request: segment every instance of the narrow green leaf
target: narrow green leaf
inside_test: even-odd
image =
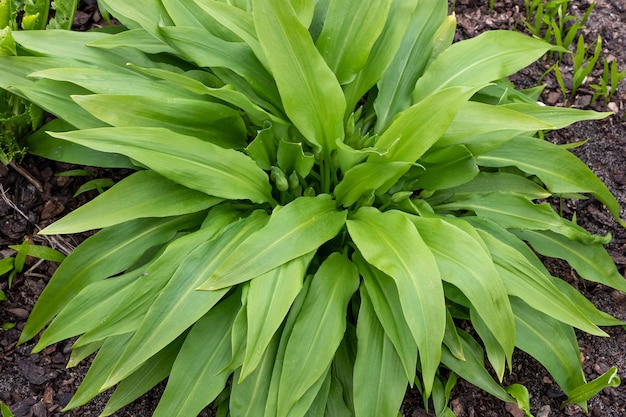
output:
[[[121,47],[132,47],[149,54],[167,53],[176,54],[175,50],[142,28],[128,30],[103,38],[87,43],[87,46],[105,49],[113,49]]]
[[[100,151],[122,153],[140,162],[165,177],[187,187],[218,197],[233,199],[249,199],[255,202],[263,202],[272,201],[271,190],[267,175],[248,157],[240,152],[224,148],[187,136],[178,134],[167,129],[142,127],[144,128],[110,128],[92,129],[63,133],[51,133],[55,137],[83,145]]]
[[[122,180],[104,193],[43,230],[43,234],[57,234],[76,233],[110,226],[138,218],[155,217],[165,217],[192,213],[204,210],[221,202],[223,200],[181,186],[167,179],[152,171],[147,170],[137,172]]]
[[[110,398],[100,416],[101,417],[110,416],[123,407],[127,405],[147,392],[169,375],[175,360],[185,340],[185,336],[183,335],[160,351],[147,361],[132,374],[122,381],[118,385]]]
[[[239,377],[242,381],[257,367],[274,335],[284,320],[294,300],[302,288],[308,266],[314,252],[297,258],[254,279],[250,283],[247,296],[247,331],[245,357]]]
[[[416,82],[422,74],[428,63],[433,49],[436,31],[444,21],[447,14],[447,4],[438,0],[418,1],[416,8],[412,14],[411,20],[397,52],[394,58],[385,71],[377,85],[379,91],[374,103],[377,117],[376,126],[376,132],[383,131],[392,120],[394,116],[410,107],[412,103],[411,94]]]
[[[62,411],[67,411],[87,403],[91,399],[103,391],[101,388],[109,373],[112,370],[131,337],[133,333],[125,333],[107,339],[99,350],[81,384],[76,392],[70,401]]]
[[[548,142],[539,139],[526,137],[517,137],[498,148],[477,158],[479,165],[490,167],[499,167],[514,166],[525,172],[539,177],[552,193],[556,194],[579,193],[589,192],[605,204],[610,212],[621,224],[626,225],[624,221],[620,219],[620,206],[609,190],[582,161],[568,151]]]
[[[119,299],[121,290],[129,285],[139,277],[139,272],[125,274],[121,276],[92,283],[81,291],[65,305],[45,331],[32,351],[35,353],[54,343],[80,334],[90,330],[106,318]]]
[[[546,368],[563,391],[568,395],[576,388],[585,383],[585,379],[580,362],[580,352],[574,331],[571,327],[531,308],[519,299],[512,297],[511,302],[515,316],[517,333],[516,346],[532,356]]]
[[[551,48],[549,44],[513,31],[493,30],[481,34],[473,38],[456,43],[440,53],[417,83],[413,92],[413,103],[419,102],[435,92],[446,88],[458,86],[481,87],[491,82],[508,76],[529,65],[535,61]]]
[[[505,402],[514,402],[513,398],[507,393],[505,389],[496,382],[491,376],[485,367],[484,362],[484,353],[481,347],[470,335],[459,329],[459,334],[465,356],[463,360],[456,357],[445,347],[442,350],[442,357],[441,362],[449,369],[467,381]]]
[[[562,129],[576,122],[587,120],[597,120],[604,119],[612,114],[609,112],[600,112],[589,110],[584,110],[566,107],[543,106],[533,103],[514,103],[501,106],[516,111],[553,125],[555,129]]]
[[[231,345],[230,340],[232,323],[241,306],[238,293],[234,293],[219,303],[195,323],[186,337],[173,365],[167,386],[155,411],[154,416],[180,417],[197,415],[202,409],[216,398],[224,388],[229,377],[229,373],[220,372],[231,358]]]
[[[322,30],[316,42],[317,48],[328,65],[335,75],[340,84],[346,84],[352,81],[366,63],[373,46],[383,29],[387,19],[387,14],[391,4],[390,0],[368,0],[360,2],[336,1],[330,2]]]
[[[196,215],[159,219],[140,219],[103,229],[99,232],[86,240],[73,251],[59,267],[42,293],[31,313],[20,338],[20,344],[32,338],[77,294],[88,285],[123,271],[135,263],[147,249],[164,243],[172,239],[178,230],[189,228],[197,225],[200,221]]]
[[[352,112],[361,98],[381,79],[383,73],[387,68],[396,54],[409,24],[417,4],[419,0],[406,0],[404,1],[392,1],[390,7],[385,25],[380,35],[370,51],[367,62],[355,79],[344,87],[347,105],[345,110],[348,114]]]
[[[505,357],[510,364],[514,348],[515,335],[514,320],[505,286],[496,269],[490,254],[484,247],[479,235],[471,235],[443,218],[431,218],[412,216],[411,220],[434,255],[441,273],[441,278],[457,287],[467,297],[478,314],[502,349]],[[497,369],[500,378],[505,369]]]
[[[404,315],[419,349],[425,391],[428,396],[440,360],[442,340],[445,332],[446,320],[444,297],[440,274],[434,255],[409,219],[399,212],[380,212],[374,208],[361,208],[347,223],[349,234],[367,262],[393,278],[397,286]]]
[[[170,97],[166,100],[159,98],[129,95],[98,94],[77,96],[72,97],[80,106],[99,119],[115,127],[163,127],[183,135],[192,136],[225,148],[242,149],[246,144],[246,128],[239,112],[222,104],[208,102],[203,100]],[[200,113],[203,118],[197,118]]]
[[[341,342],[346,326],[347,303],[359,286],[358,269],[344,256],[334,252],[323,262],[314,277],[290,336],[286,347],[278,397],[278,416],[286,416],[288,412],[320,378],[324,377]],[[307,369],[307,373],[302,373],[301,369]]]
[[[171,277],[146,314],[124,353],[120,357],[117,366],[106,381],[106,388],[110,387],[131,373],[146,360],[178,336],[205,314],[228,292],[228,288],[217,291],[197,291],[198,284],[208,275],[232,252],[238,252],[242,242],[268,220],[262,211],[256,211],[250,216],[235,223],[214,239],[201,244],[186,257],[181,265]]]
[[[393,345],[387,336],[381,324],[378,320],[371,301],[365,288],[361,286],[361,302],[357,324],[357,337],[358,341],[354,372],[354,405],[356,417],[367,416],[394,416],[400,408],[407,388],[408,381],[405,377],[402,363]]]
[[[417,366],[417,346],[405,319],[400,300],[398,290],[392,278],[373,267],[364,260],[361,254],[357,252],[353,257],[354,261],[358,268],[373,307],[387,338],[392,342],[403,364],[408,382],[414,379]]]
[[[617,387],[620,385],[621,381],[618,375],[618,370],[615,366],[594,380],[572,390],[564,404],[569,403],[575,403],[579,405],[588,413],[586,401],[595,395],[605,388],[610,387]]]
[[[336,148],[336,139],[344,137],[343,118],[346,107],[345,99],[338,81],[316,48],[307,29],[302,25],[292,7],[284,0],[254,0],[254,21],[259,40],[267,57],[271,71],[276,81],[286,113],[306,139],[317,148],[318,153],[322,149],[327,153]]]
[[[539,231],[523,230],[515,233],[521,238],[525,240],[538,252],[545,256],[564,259],[584,278],[589,281],[598,282],[611,287],[622,291],[626,291],[626,282],[623,277],[618,271],[612,259],[603,247],[599,244],[588,244],[570,240],[561,235],[545,231]]]
[[[417,173],[415,177],[418,179],[420,188],[428,190],[440,190],[461,185],[469,182],[479,174],[479,170],[473,155],[464,145],[458,145],[443,148],[432,152],[425,155],[419,162],[421,166],[416,169]]]
[[[141,7],[134,3],[129,3],[122,0],[100,0],[105,9],[118,19],[127,27],[131,29],[142,27],[149,32],[153,34],[159,24],[166,25],[171,25],[173,24],[160,0],[141,0]]]
[[[241,245],[237,252],[231,254],[217,269],[207,276],[208,280],[198,287],[203,290],[212,290],[228,287],[257,277],[291,260],[317,250],[322,244],[336,236],[345,223],[346,211],[337,211],[335,201],[331,200],[326,194],[315,197],[301,197],[273,212],[269,222],[266,226],[255,233]]]

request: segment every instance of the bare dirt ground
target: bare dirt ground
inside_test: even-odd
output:
[[[29,258],[26,273],[17,276],[9,289],[5,277],[0,278],[0,288],[7,294],[9,302],[0,302],[0,323],[16,323],[14,328],[0,331],[0,399],[9,405],[16,417],[73,416],[98,416],[106,402],[107,393],[79,409],[62,414],[60,410],[68,402],[87,370],[87,365],[66,369],[71,342],[60,342],[35,355],[29,353],[35,343],[15,346],[32,306],[57,266]],[[6,246],[21,243],[25,237],[36,243],[66,247],[76,245],[81,238],[63,237],[56,242],[45,241],[36,235],[38,230],[95,196],[92,192],[73,197],[79,186],[91,178],[54,176],[74,167],[28,156],[21,164],[32,181],[11,168],[0,166],[0,258],[12,254]],[[582,108],[615,111],[614,115],[602,121],[584,122],[550,135],[548,139],[557,143],[570,143],[588,139],[588,144],[573,150],[607,185],[626,209],[626,79],[610,101],[592,103],[590,84],[598,81],[600,65],[575,96],[566,103],[553,76],[547,76],[542,100],[551,105],[571,105]],[[565,396],[542,367],[521,351],[514,356],[514,372],[506,378],[505,384],[520,383],[528,387],[531,395],[531,410],[536,417],[586,416],[578,406],[559,407]],[[523,29],[524,0],[495,1],[493,10],[489,10],[489,0],[457,0],[454,8],[458,21],[457,40],[469,38],[489,29]],[[603,57],[618,61],[621,70],[626,69],[626,3],[622,0],[598,0],[583,33],[586,39],[593,40],[600,34],[603,39]],[[611,338],[598,338],[578,333],[584,371],[589,381],[613,366],[618,366],[621,378],[626,381],[626,328],[606,328]],[[591,231],[600,234],[612,233],[613,241],[606,247],[623,274],[626,267],[626,233],[595,199],[564,203],[565,216],[576,214],[579,224]],[[451,407],[457,417],[518,417],[520,412],[461,380],[452,392]],[[561,277],[576,287],[601,309],[622,320],[626,320],[626,295],[600,285],[584,282],[564,263],[547,260],[547,264],[555,276]],[[589,415],[596,417],[620,417],[626,415],[626,387],[604,389],[589,402]],[[115,415],[119,417],[151,416],[163,386],[159,386]],[[75,22],[75,29],[84,30],[103,23],[92,0],[82,1]],[[540,61],[511,78],[519,87],[533,87],[552,62]],[[417,391],[408,390],[402,409],[403,417],[428,417]],[[589,0],[571,0],[569,13],[581,16],[589,6]],[[98,177],[118,178],[122,174],[88,168]],[[208,409],[200,415],[209,416],[214,413]]]

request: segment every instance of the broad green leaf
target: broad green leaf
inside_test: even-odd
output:
[[[338,204],[348,207],[359,201],[361,197],[379,190],[383,192],[387,191],[390,185],[396,182],[411,167],[410,163],[400,161],[382,162],[374,162],[366,161],[354,166],[347,171],[341,181],[336,187],[334,191]]]
[[[505,285],[509,294],[518,297],[535,309],[563,322],[581,329],[589,333],[601,336],[606,335],[584,314],[578,309],[577,303],[562,290],[554,285],[554,281],[540,262],[537,266],[527,257],[534,257],[538,261],[536,257],[523,242],[508,232],[491,227],[485,230],[480,229],[479,233],[488,247],[499,274]]]
[[[398,50],[394,58],[385,71],[377,85],[379,92],[374,102],[377,118],[375,131],[380,132],[384,130],[392,120],[394,116],[410,107],[412,103],[411,94],[416,82],[422,74],[428,63],[434,44],[435,33],[444,21],[447,11],[447,4],[438,0],[430,0],[418,2]]]
[[[172,83],[153,80],[124,67],[117,67],[113,69],[83,67],[76,68],[59,67],[41,70],[30,74],[30,76],[51,80],[71,83],[97,94],[108,94],[133,95],[158,98],[162,101],[175,97],[180,98],[198,98],[196,94],[192,93],[185,89],[178,88]]]
[[[521,230],[516,232],[517,236],[526,241],[538,252],[545,256],[556,258],[565,259],[581,276],[587,280],[600,283],[622,291],[626,291],[626,282],[623,277],[618,271],[612,259],[603,247],[599,244],[589,244],[570,240],[561,235],[545,231],[541,231]]]
[[[101,152],[79,145],[51,137],[48,132],[58,131],[63,132],[74,130],[73,126],[59,119],[54,119],[26,138],[29,152],[30,153],[49,159],[62,162],[106,168],[123,168],[136,169],[137,167],[125,156],[119,154]]]
[[[336,236],[345,223],[346,211],[337,211],[335,201],[331,200],[326,194],[315,197],[301,197],[273,212],[268,224],[257,232],[252,235],[214,271],[207,276],[208,280],[198,287],[203,290],[213,290],[228,287],[257,277],[294,259],[316,250],[324,243]]]
[[[177,27],[203,27],[212,34],[224,40],[231,41],[238,41],[242,39],[227,28],[222,26],[218,20],[219,14],[215,11],[203,10],[200,4],[205,5],[210,3],[207,1],[189,1],[181,2],[178,0],[161,0],[171,18]],[[241,15],[233,20],[240,25],[242,25]],[[220,2],[210,2],[211,4],[216,3],[227,6],[228,4]],[[247,19],[251,21],[251,16]]]
[[[220,372],[231,358],[231,327],[234,319],[241,306],[239,300],[239,294],[235,293],[219,303],[195,323],[187,335],[173,365],[166,388],[155,411],[154,416],[180,417],[197,415],[203,408],[217,397],[224,388],[229,377],[229,373]]]
[[[224,148],[242,149],[246,144],[246,130],[243,119],[237,111],[224,105],[205,101],[171,97],[166,100],[159,98],[125,95],[96,94],[92,95],[73,96],[73,100],[95,117],[115,127],[159,127],[166,128],[183,135],[192,136]],[[204,115],[200,119],[197,115]]]
[[[304,151],[302,143],[298,142],[288,142],[284,140],[280,140],[278,143],[278,148],[276,152],[276,156],[278,165],[285,173],[290,174],[288,173],[296,172],[300,177],[304,178],[308,176],[315,163],[315,159],[313,155]]]
[[[313,18],[315,5],[316,1],[312,0],[289,0],[289,2],[293,8],[300,21],[303,26],[308,28],[311,23]]]
[[[445,304],[440,272],[434,255],[409,219],[399,212],[380,212],[374,208],[361,208],[347,223],[349,234],[367,262],[393,278],[397,286],[404,315],[413,336],[418,346],[426,395],[430,394],[433,379],[439,364],[441,352],[441,345],[445,331],[446,321]]]
[[[609,112],[599,112],[588,110],[584,110],[567,107],[541,106],[541,105],[525,103],[514,103],[504,105],[501,107],[516,111],[553,125],[553,129],[562,129],[576,122],[584,120],[601,120],[612,114]]]
[[[137,172],[122,180],[104,193],[41,231],[45,234],[57,234],[76,233],[110,226],[138,218],[155,217],[165,217],[188,214],[201,211],[217,204],[222,200],[179,185],[167,179],[152,171],[147,170]]]
[[[340,84],[346,84],[352,81],[366,63],[373,46],[384,27],[391,2],[390,0],[368,0],[359,2],[343,1],[334,1],[330,2],[324,22],[323,28],[316,42],[316,46],[322,56],[335,75]]]
[[[511,363],[511,359],[514,348],[515,334],[514,321],[505,286],[493,264],[493,260],[487,250],[483,247],[484,243],[478,240],[480,236],[473,236],[443,218],[439,219],[413,216],[411,220],[434,255],[441,273],[441,278],[457,287],[466,296],[477,313],[502,349],[507,360]],[[500,378],[505,369],[497,369]]]
[[[457,186],[468,183],[480,173],[473,154],[463,145],[457,145],[443,148],[426,154],[419,162],[420,166],[414,169],[416,173],[415,178],[417,177],[419,188],[429,190],[440,190]]]
[[[500,147],[488,153],[478,157],[479,166],[498,167],[514,166],[529,174],[536,175],[548,188],[553,194],[589,192],[605,204],[611,213],[622,225],[626,225],[624,221],[620,219],[620,208],[619,204],[608,189],[582,161],[568,151],[548,142],[539,139],[527,137],[518,137],[506,143]]]
[[[141,364],[182,333],[211,309],[228,292],[228,288],[217,291],[196,291],[198,286],[229,254],[240,250],[243,241],[268,220],[262,211],[256,211],[252,215],[233,224],[217,237],[200,245],[185,257],[184,261],[172,276],[146,314],[124,353],[120,356],[119,363],[109,377],[106,383],[107,388],[123,379]]]
[[[268,112],[252,102],[250,98],[238,91],[232,86],[228,85],[218,88],[212,88],[186,74],[181,74],[157,68],[140,68],[136,67],[138,70],[158,79],[162,79],[198,95],[206,95],[230,104],[241,109],[259,126],[264,126],[266,121],[270,121],[273,127],[277,127],[277,125],[286,125],[285,121]]]
[[[348,114],[352,112],[361,98],[379,81],[396,54],[418,3],[418,0],[404,0],[402,1],[392,1],[390,7],[385,25],[380,35],[371,50],[366,64],[357,75],[354,81],[344,87],[347,105],[345,110]]]
[[[87,43],[88,46],[105,49],[113,49],[121,47],[132,47],[149,54],[167,53],[176,54],[177,51],[143,29],[139,28],[128,30],[103,38]]]
[[[531,308],[519,299],[512,297],[511,302],[515,316],[517,333],[516,342],[517,347],[531,355],[545,367],[563,391],[567,394],[571,393],[573,389],[585,383],[585,379],[580,362],[580,352],[574,331],[571,327]]]
[[[394,416],[398,411],[402,403],[407,386],[402,362],[378,319],[365,287],[361,287],[361,301],[357,324],[357,337],[358,341],[354,372],[354,400],[355,416]]]
[[[515,402],[507,391],[494,380],[485,367],[484,362],[484,352],[478,343],[466,332],[459,330],[459,334],[465,356],[463,360],[456,358],[445,346],[442,350],[442,355],[441,362],[449,369],[467,381],[505,402]]]
[[[462,86],[474,88],[483,86],[491,82],[508,76],[531,64],[551,48],[550,44],[513,31],[497,30],[491,30],[483,33],[473,38],[456,43],[440,53],[418,81],[413,92],[413,102],[417,103],[437,91],[451,87]]]
[[[302,287],[308,265],[313,255],[311,252],[310,254],[297,258],[254,279],[250,283],[247,296],[247,332],[245,357],[239,378],[243,380],[257,367],[274,335],[284,320],[292,304]]]
[[[485,135],[490,134],[497,135],[489,142],[493,142],[492,148],[519,134],[543,130],[554,129],[555,126],[542,120],[504,106],[495,106],[473,101],[468,101],[461,107],[447,130],[438,142],[436,146],[443,146],[462,143],[460,144],[476,145],[482,149]]]
[[[72,252],[59,267],[39,298],[40,302],[35,305],[20,337],[20,344],[32,338],[77,294],[90,283],[96,282],[121,272],[135,263],[147,249],[164,243],[172,239],[178,230],[194,227],[201,221],[196,215],[159,219],[140,219],[103,229],[93,236],[87,239]]]
[[[112,415],[121,408],[127,405],[147,392],[164,379],[169,376],[175,360],[186,338],[183,335],[160,351],[147,361],[133,373],[119,383],[99,417],[104,417]]]
[[[466,88],[458,87],[439,91],[397,115],[386,130],[380,136],[376,142],[376,147],[381,150],[385,149],[389,151],[382,156],[372,155],[367,160],[374,162],[383,160],[390,161],[414,162],[436,143],[452,122],[456,114],[473,92]]]
[[[254,0],[254,21],[259,39],[269,63],[269,67],[276,81],[285,111],[295,126],[310,143],[315,146],[318,153],[323,149],[328,155],[336,147],[335,140],[344,136],[343,121],[346,105],[343,93],[337,79],[315,47],[309,33],[299,20],[292,7],[288,5],[286,0]]]
[[[191,27],[160,27],[158,31],[165,41],[171,46],[180,51],[199,67],[216,67],[225,68],[233,71],[245,79],[256,93],[269,102],[279,107],[280,102],[276,90],[275,81],[247,44],[240,42],[230,42],[222,40],[203,29]]]
[[[614,366],[596,379],[576,388],[569,393],[567,401],[564,401],[564,405],[567,403],[575,403],[579,405],[587,412],[587,400],[594,396],[606,387],[616,387],[620,386],[621,381],[618,375],[618,368]]]
[[[466,183],[456,187],[438,192],[428,199],[431,205],[450,199],[464,199],[474,195],[481,195],[490,194],[496,192],[509,192],[522,195],[531,200],[540,199],[544,199],[552,195],[543,188],[534,182],[522,176],[503,172],[479,172],[474,179]]]
[[[490,220],[507,229],[550,230],[563,235],[571,239],[575,239],[585,242],[592,242],[598,239],[574,224],[560,217],[548,203],[535,204],[524,196],[503,192],[497,192],[486,195],[473,195],[461,200],[449,202],[435,206],[434,210],[471,210],[479,217]]]
[[[306,296],[301,310],[296,320],[285,351],[278,395],[278,416],[286,416],[288,412],[320,378],[324,377],[341,342],[346,326],[346,318],[348,302],[359,286],[358,269],[344,256],[335,252],[324,261],[313,278],[310,288]],[[301,372],[306,369],[306,373]]]
[[[352,257],[357,266],[375,312],[387,338],[391,341],[403,364],[407,380],[414,380],[415,372],[417,365],[417,346],[406,321],[403,313],[398,290],[392,278],[371,266],[363,258],[358,252]]]
[[[156,31],[157,25],[172,25],[173,23],[169,17],[165,8],[160,0],[142,0],[130,3],[122,0],[100,0],[105,9],[122,22],[128,28],[133,29],[141,27],[152,34]]]
[[[236,371],[233,377],[233,381],[229,404],[230,413],[234,417],[256,417],[264,415],[275,361],[280,334],[276,333],[273,339],[267,347],[254,371],[247,376],[242,381],[240,369]]]
[[[142,127],[143,128],[110,128],[92,129],[63,133],[52,133],[52,136],[101,151],[121,153],[138,161],[165,177],[187,187],[218,197],[230,199],[249,199],[255,202],[273,201],[268,177],[250,158],[238,151],[227,149],[187,136],[178,134],[167,129]]]

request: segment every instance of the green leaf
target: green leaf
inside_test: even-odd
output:
[[[400,300],[398,290],[392,278],[373,267],[365,261],[360,253],[356,252],[353,256],[353,260],[358,267],[374,310],[387,338],[391,341],[403,364],[408,382],[414,379],[417,362],[417,346],[405,319]]]
[[[419,187],[428,190],[440,190],[457,186],[468,183],[480,173],[473,154],[465,146],[461,145],[448,147],[428,153],[419,162],[421,166],[416,169],[416,177],[419,182]]]
[[[122,381],[118,385],[106,405],[100,416],[103,417],[110,416],[123,407],[127,405],[147,392],[169,375],[175,360],[186,338],[183,335],[160,351],[147,361],[132,374]]]
[[[365,287],[361,287],[361,302],[357,324],[357,337],[358,341],[354,372],[354,400],[355,416],[391,416],[398,412],[402,403],[407,386],[408,381],[405,376],[402,362],[377,317]]]
[[[369,156],[368,161],[374,162],[383,160],[392,161],[415,162],[429,149],[437,142],[450,125],[456,114],[473,92],[466,88],[458,87],[439,91],[397,115],[386,130],[382,133],[376,142],[376,148],[389,151],[382,156],[373,154]]]
[[[247,156],[239,152],[214,145],[189,136],[181,135],[166,129],[142,127],[143,128],[110,128],[92,129],[63,133],[52,133],[52,136],[101,151],[121,153],[138,161],[165,177],[187,187],[218,197],[230,199],[249,199],[255,202],[263,202],[272,201],[271,190],[267,175]]]
[[[141,27],[153,34],[159,24],[164,25],[171,25],[173,24],[165,8],[160,0],[141,0],[141,7],[137,7],[137,4],[128,2],[121,0],[100,0],[105,9],[122,22],[124,26],[133,29]]]
[[[195,323],[186,337],[173,365],[166,388],[154,413],[155,417],[163,416],[180,417],[197,415],[204,407],[215,399],[224,388],[229,377],[229,373],[220,371],[227,365],[231,355],[231,342],[230,338],[233,321],[241,306],[238,293],[234,293],[219,303]]]
[[[553,129],[562,129],[576,122],[587,120],[597,120],[604,119],[612,114],[609,112],[601,112],[577,109],[569,107],[563,107],[543,106],[535,104],[523,103],[513,103],[504,105],[502,107],[516,111],[553,125]]]
[[[220,301],[228,291],[228,288],[217,291],[196,291],[198,286],[229,254],[240,250],[243,241],[268,220],[262,211],[257,211],[250,216],[230,226],[219,236],[209,241],[202,243],[188,255],[160,292],[159,296],[151,306],[124,352],[120,357],[118,364],[105,383],[106,389],[123,379],[154,354],[181,334]]]
[[[381,79],[383,72],[387,69],[397,52],[403,38],[406,32],[412,16],[418,2],[417,0],[407,0],[403,1],[392,1],[390,7],[385,25],[380,35],[371,50],[366,64],[357,75],[356,79],[344,87],[347,105],[346,110],[348,114],[352,112],[361,98]]]
[[[263,357],[268,346],[287,314],[296,297],[302,288],[307,269],[313,253],[297,258],[254,279],[250,283],[247,298],[247,331],[245,356],[239,377],[243,381],[257,366]]]
[[[198,287],[203,290],[213,290],[228,287],[257,277],[294,259],[316,250],[324,243],[336,236],[345,223],[346,211],[337,211],[335,201],[331,200],[326,194],[315,197],[301,197],[273,212],[269,222],[266,226],[249,237],[236,252],[231,254],[217,269],[207,276],[208,280]]]
[[[575,333],[571,327],[531,308],[519,299],[512,297],[511,302],[515,316],[517,333],[516,346],[532,356],[542,364],[550,373],[554,379],[564,392],[569,395],[573,389],[585,383],[585,380],[580,361],[580,353]]]
[[[564,403],[575,403],[579,405],[588,413],[586,402],[589,399],[605,388],[610,387],[618,387],[621,382],[618,373],[617,367],[612,367],[606,372],[594,380],[572,390],[567,399]]]
[[[413,94],[413,103],[418,102],[437,91],[451,87],[464,86],[474,88],[483,86],[492,81],[506,77],[531,64],[551,48],[549,44],[516,32],[501,30],[494,30],[485,32],[473,38],[456,43],[439,54],[416,84]]]
[[[14,417],[11,411],[7,405],[5,403],[1,402],[0,403],[0,412],[2,416],[3,417]],[[8,1],[10,4],[10,0]]]
[[[237,111],[224,105],[205,101],[171,97],[166,100],[159,98],[129,95],[120,95],[104,94],[75,96],[71,97],[83,108],[99,119],[104,121],[112,126],[121,127],[163,127],[183,135],[192,136],[225,148],[242,149],[246,144],[246,130],[243,120]],[[198,119],[199,114],[204,116]]]
[[[285,351],[278,395],[278,416],[286,416],[288,412],[320,378],[324,377],[341,342],[346,326],[346,314],[348,302],[359,286],[358,269],[344,256],[335,252],[324,261],[313,278],[311,285],[295,323]],[[300,371],[307,368],[306,374]]]
[[[502,349],[505,357],[510,363],[514,348],[515,334],[514,320],[505,286],[493,264],[493,260],[484,245],[480,237],[476,232],[470,233],[443,218],[429,218],[412,216],[411,220],[434,255],[441,273],[441,278],[457,287],[466,296],[477,313]],[[495,370],[501,378],[505,368]],[[473,232],[472,227],[468,225]]]
[[[434,44],[435,33],[444,20],[447,13],[447,5],[443,2],[436,0],[418,2],[398,50],[394,58],[385,71],[377,85],[379,91],[374,103],[377,117],[376,128],[377,132],[383,131],[392,120],[394,116],[410,107],[412,103],[411,94],[416,82],[422,74],[428,63]]]
[[[367,262],[393,278],[397,286],[404,315],[419,349],[425,391],[428,396],[440,360],[442,340],[445,332],[446,320],[444,297],[440,273],[434,255],[409,219],[399,212],[380,212],[374,208],[361,208],[347,223],[349,234]]]
[[[143,52],[151,54],[166,53],[176,53],[176,51],[160,40],[152,35],[142,28],[138,28],[136,29],[128,30],[103,38],[87,43],[88,46],[105,49],[115,49],[121,47],[126,47],[130,46]]]
[[[467,333],[459,329],[458,333],[463,347],[464,359],[460,359],[456,357],[444,346],[441,360],[446,367],[467,381],[505,402],[515,402],[503,387],[498,384],[491,376],[485,367],[484,362],[484,352],[478,343]]]
[[[151,170],[137,172],[122,180],[107,191],[41,231],[45,234],[53,234],[76,233],[110,226],[138,218],[155,217],[164,217],[187,214],[201,211],[217,204],[223,200],[184,187],[159,175]]]
[[[581,276],[587,280],[600,283],[622,291],[626,291],[626,282],[623,277],[618,271],[612,259],[603,247],[599,244],[592,244],[579,242],[570,240],[561,235],[547,231],[540,231],[523,230],[516,232],[517,236],[526,241],[539,253],[545,256],[556,258],[565,259]]]
[[[539,139],[526,137],[519,137],[510,141],[488,153],[478,157],[479,165],[490,167],[499,167],[514,166],[529,174],[536,175],[548,188],[553,194],[589,192],[605,204],[611,213],[622,225],[626,225],[624,221],[620,220],[620,208],[619,204],[608,189],[582,161],[568,151],[548,142]]]
[[[390,185],[396,182],[411,167],[410,163],[400,161],[382,162],[374,162],[366,161],[354,166],[347,171],[339,184],[335,187],[334,194],[339,204],[345,207],[349,207],[358,201],[363,196],[376,191],[386,192]]]
[[[336,146],[335,140],[344,136],[343,121],[346,105],[344,96],[337,79],[315,47],[308,31],[301,23],[292,7],[288,5],[286,0],[254,0],[254,21],[259,40],[267,57],[270,69],[276,81],[286,113],[308,142],[315,146],[318,153],[323,149],[328,155]]]
[[[158,219],[140,219],[103,229],[83,242],[63,261],[42,293],[31,313],[20,338],[21,344],[32,338],[77,294],[88,285],[123,271],[135,263],[147,249],[164,243],[172,239],[178,230],[189,228],[197,225],[199,220],[197,215]]]
[[[340,84],[346,84],[352,81],[366,63],[373,46],[384,27],[391,2],[390,0],[367,0],[358,2],[339,1],[330,2],[324,22],[323,28],[316,42],[316,46],[322,56],[335,75]]]

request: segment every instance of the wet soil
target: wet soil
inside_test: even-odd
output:
[[[0,331],[0,399],[9,405],[16,417],[73,416],[98,416],[111,393],[106,393],[79,409],[62,414],[60,410],[66,405],[88,369],[87,363],[67,370],[71,341],[55,344],[35,355],[29,353],[35,343],[16,346],[19,334],[34,303],[57,266],[52,263],[28,259],[24,272],[14,278],[10,289],[5,276],[0,278],[0,287],[7,295],[8,301],[0,302],[0,324],[15,324],[13,328]],[[19,244],[26,238],[35,243],[51,246],[63,252],[69,252],[84,236],[56,236],[46,239],[37,235],[37,231],[94,197],[95,190],[73,197],[80,185],[93,178],[120,178],[123,173],[84,167],[94,173],[93,177],[63,177],[54,175],[77,167],[28,156],[21,162],[22,174],[14,167],[0,166],[0,259],[12,255],[8,245]],[[586,144],[573,150],[608,186],[622,206],[626,209],[626,79],[621,83],[616,93],[608,102],[592,100],[593,90],[588,86],[599,81],[601,65],[597,66],[575,97],[564,97],[553,75],[547,75],[542,81],[547,85],[540,99],[550,105],[575,107],[605,111],[609,109],[616,114],[601,121],[583,122],[552,134],[547,138],[556,143],[570,143],[587,140]],[[522,383],[531,393],[531,410],[536,417],[586,416],[581,407],[570,405],[559,408],[565,397],[544,368],[523,352],[515,352],[513,373],[506,377],[505,384]],[[523,29],[524,0],[496,1],[490,11],[489,1],[457,0],[454,9],[458,22],[457,40],[465,39],[491,29]],[[601,35],[604,41],[602,57],[618,62],[620,69],[626,69],[626,4],[621,0],[598,0],[584,31],[585,39],[592,40]],[[626,327],[605,328],[611,338],[600,338],[578,333],[583,368],[589,381],[613,366],[618,366],[621,380],[626,380]],[[564,216],[576,216],[580,225],[597,234],[612,233],[613,241],[606,247],[623,275],[626,268],[626,231],[616,223],[599,202],[593,199],[575,202],[567,201],[563,206]],[[491,417],[524,416],[516,408],[507,405],[463,381],[459,382],[452,392],[450,405],[456,417]],[[626,320],[626,294],[581,280],[572,269],[562,262],[545,260],[551,272],[575,286],[599,308],[622,320]],[[626,415],[626,387],[604,389],[589,402],[589,415],[596,417],[616,417]],[[115,415],[119,417],[150,416],[164,387],[159,386]],[[94,0],[82,1],[75,22],[75,30],[85,30],[104,23],[97,10]],[[521,88],[533,87],[554,61],[542,60],[510,78]],[[402,407],[403,417],[428,417],[418,391],[409,389]],[[589,6],[589,0],[571,0],[568,12],[581,17]],[[202,417],[214,415],[211,409],[202,412]],[[563,68],[568,71],[567,57]]]

